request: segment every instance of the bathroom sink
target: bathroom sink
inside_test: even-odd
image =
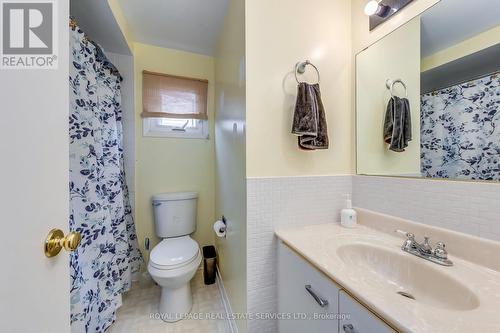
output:
[[[358,271],[361,278],[357,282],[369,285],[373,287],[382,289],[400,296],[411,302],[419,302],[429,306],[458,311],[468,311],[477,308],[480,304],[479,299],[469,288],[453,277],[451,268],[433,267],[433,264],[394,249],[361,242],[357,242],[339,246],[335,249],[336,254],[350,269]]]
[[[364,225],[359,225],[355,228],[344,228],[340,224],[332,223],[310,226],[279,229],[275,232],[283,243],[304,258],[313,266],[327,276],[341,288],[392,326],[396,331],[406,333],[453,332],[457,333],[476,332],[499,332],[500,318],[500,268],[492,268],[480,264],[486,255],[492,256],[490,263],[494,263],[494,254],[500,252],[500,246],[485,241],[436,230],[433,239],[445,239],[450,245],[450,256],[453,266],[443,266],[408,253],[401,249],[404,239],[396,236],[392,231],[404,226],[404,229],[418,229],[412,225],[397,224],[384,216],[367,213],[381,230],[370,228]],[[458,255],[466,253],[462,246],[467,246],[467,259]]]

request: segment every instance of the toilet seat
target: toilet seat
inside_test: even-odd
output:
[[[190,264],[198,258],[200,254],[198,243],[188,236],[182,236],[184,237],[168,238],[163,240],[152,249],[150,256],[150,265],[155,268],[161,270],[167,270],[176,269]]]

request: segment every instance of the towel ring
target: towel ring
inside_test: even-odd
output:
[[[393,80],[387,79],[386,82],[386,86],[390,91],[391,97],[393,97],[395,96],[393,92],[394,86],[397,83],[399,83],[404,87],[405,91],[405,95],[406,99],[408,96],[408,92],[406,84],[400,79]]]
[[[295,76],[297,83],[301,83],[301,81],[299,81],[297,74],[304,74],[306,66],[309,65],[313,67],[316,71],[318,79],[317,83],[320,83],[320,73],[317,67],[308,60],[307,60],[303,62],[298,62],[295,66]]]

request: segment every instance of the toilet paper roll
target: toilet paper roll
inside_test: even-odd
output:
[[[222,238],[226,236],[226,226],[221,220],[217,220],[214,224],[213,227],[214,231],[218,237]]]

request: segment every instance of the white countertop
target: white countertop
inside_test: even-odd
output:
[[[471,333],[500,332],[500,272],[462,259],[451,254],[449,258],[454,262],[454,266],[450,267],[441,266],[404,252],[400,248],[405,238],[403,238],[360,225],[353,229],[348,229],[332,223],[327,224],[276,230],[276,235],[287,245],[376,313],[401,332],[424,333]],[[450,285],[464,286],[465,293],[458,292],[445,299],[452,306],[450,307],[434,302],[407,299],[395,293],[391,288],[388,280],[381,281],[376,269],[369,269],[347,262],[338,255],[338,249],[342,246],[354,244],[369,244],[377,247],[384,251],[393,251],[397,253],[396,260],[413,261],[419,267],[424,268],[413,274],[417,275],[420,292],[429,292],[446,293]],[[439,279],[435,281],[428,278],[435,275],[424,275],[431,270],[437,270]],[[385,264],[398,271],[398,263]],[[468,308],[459,304],[470,301],[472,305]],[[469,289],[476,297],[467,297]],[[437,294],[432,294],[429,299],[435,298]],[[408,271],[394,274],[409,274]],[[500,251],[497,255],[500,261]],[[456,307],[453,302],[456,297]],[[447,280],[451,283],[442,283]],[[473,247],[468,251],[474,251]]]

